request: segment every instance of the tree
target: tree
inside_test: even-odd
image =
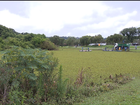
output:
[[[134,38],[137,34],[137,28],[133,27],[129,28],[126,28],[121,31],[120,32],[121,35],[126,36],[127,36],[128,40],[132,43],[134,39]]]
[[[91,36],[90,41],[90,43],[99,43],[103,42],[103,38],[102,35],[98,34],[99,35]]]
[[[34,37],[33,37],[31,41],[34,46],[36,47],[40,47],[40,43],[41,44],[47,39],[43,38],[45,36],[37,35]]]
[[[34,48],[40,48],[40,47],[44,49],[44,48],[47,49],[55,49],[56,45],[55,47],[49,40],[49,42],[48,46],[49,44],[51,46],[46,47],[47,42],[48,43],[48,41],[46,42],[43,41],[46,41],[47,38],[46,37],[44,34],[36,34],[25,32],[19,33],[14,30],[15,29],[5,27],[5,26],[0,25],[0,48],[1,46],[0,50],[3,50],[8,49],[14,46],[19,46],[23,48],[29,48],[27,47]],[[60,38],[61,44],[62,45],[63,45],[63,41],[65,40],[61,39]],[[58,37],[57,39],[59,39]],[[45,45],[43,45],[44,43]]]
[[[64,41],[65,39],[64,38],[60,38],[60,42],[59,45],[62,46],[64,45]]]
[[[69,46],[73,46],[76,39],[75,37],[68,37],[67,42],[68,47]]]
[[[1,38],[6,39],[8,37],[15,37],[16,33],[14,30],[15,29],[8,28],[2,25],[0,25],[0,37],[3,37]]]
[[[91,36],[90,39],[90,43],[95,43],[94,38],[95,40],[95,36]]]
[[[137,33],[138,37],[137,37],[139,40],[140,36],[140,27],[137,28]]]
[[[77,47],[80,43],[80,39],[78,37],[76,40],[75,38],[74,45],[77,45]]]
[[[122,42],[124,38],[122,35],[118,34],[116,34],[108,36],[106,40],[107,44],[111,44],[118,43]]]
[[[32,34],[27,34],[24,36],[24,40],[27,41],[31,41],[31,39],[36,35],[34,34],[30,33]]]
[[[52,42],[56,45],[60,45],[60,37],[56,35],[54,35],[54,36],[49,38],[51,42]]]
[[[83,45],[88,46],[86,45],[90,44],[90,40],[91,36],[89,36],[85,35],[87,36],[82,36],[80,39],[80,43]]]

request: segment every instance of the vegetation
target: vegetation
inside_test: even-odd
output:
[[[82,101],[85,101],[82,103],[77,103],[74,105],[80,105],[78,104],[83,105],[139,105],[140,101],[139,99],[140,97],[140,87],[139,89],[140,81],[139,83],[140,79],[138,78],[135,79],[131,82],[123,85],[118,88],[108,92],[103,92],[98,95],[99,96],[93,97],[89,97]]]
[[[120,30],[120,34],[116,34],[108,36],[107,38],[103,38],[102,35],[99,34],[94,36],[86,35],[79,38],[73,37],[60,37],[57,35],[52,36],[47,38],[44,34],[36,34],[25,32],[26,33],[21,33],[17,32],[13,29],[12,28],[8,28],[2,25],[0,25],[0,51],[8,49],[12,47],[13,46],[18,46],[24,48],[29,48],[27,47],[34,48],[38,48],[50,50],[54,50],[59,49],[56,47],[63,46],[79,46],[77,45],[87,46],[91,43],[107,43],[109,46],[109,44],[114,45],[114,43],[119,43],[124,41],[126,43],[131,43],[135,42],[139,43],[140,35],[140,28],[133,27],[129,28],[126,28],[121,31]]]
[[[132,43],[134,38],[136,37],[134,36],[138,36],[139,32],[138,30],[137,32],[138,29],[134,27],[130,27],[132,28],[126,28],[119,32],[124,36],[127,36],[127,39]]]
[[[1,81],[0,88],[1,86],[0,95],[0,99],[2,104],[10,104],[14,103],[19,104],[33,104],[37,103],[38,104],[42,102],[41,100],[48,100],[48,98],[46,99],[45,97],[53,96],[51,95],[55,93],[50,93],[53,91],[49,91],[53,82],[52,79],[52,74],[54,69],[57,65],[58,63],[57,59],[52,57],[52,55],[48,52],[36,49],[35,50],[31,49],[24,49],[17,47],[14,48],[10,50],[7,50],[4,54],[0,63],[0,79],[1,77],[0,83]],[[46,83],[48,87],[44,87],[44,86]]]
[[[43,34],[39,34],[27,33],[28,32],[24,33],[19,33],[14,30],[15,29],[8,28],[4,26],[0,25],[0,49],[1,51],[4,50],[12,48],[14,46],[18,46],[24,48],[29,48],[27,47],[34,48],[40,48],[44,49],[53,50],[57,49],[55,45]]]
[[[123,71],[119,72],[120,71],[112,72],[113,73],[117,73],[115,76],[110,74],[105,76],[99,71],[98,72],[98,67],[94,69],[89,68],[85,69],[84,68],[79,71],[75,71],[76,75],[73,75],[72,72],[73,69],[71,67],[71,73],[70,78],[69,76],[65,74],[65,71],[68,75],[69,69],[68,71],[64,70],[62,74],[62,67],[60,64],[59,73],[58,71],[54,71],[58,64],[58,62],[56,58],[52,57],[52,53],[50,52],[46,52],[45,50],[33,49],[25,49],[17,47],[15,47],[11,49],[6,51],[3,55],[1,62],[0,75],[1,81],[1,89],[0,93],[1,97],[1,103],[4,104],[10,104],[14,103],[19,104],[66,104],[72,104],[76,102],[82,102],[84,98],[98,95],[100,92],[107,91],[117,88],[120,84],[124,84],[130,81],[131,79],[129,75],[122,75],[126,72]],[[96,73],[98,75],[94,76],[95,72],[95,71],[95,69],[97,70]],[[71,55],[73,55],[73,49],[71,49]],[[64,53],[68,53],[65,48]],[[66,79],[66,75],[70,79],[70,80]],[[56,57],[56,52],[60,52],[58,51],[57,50],[54,54]],[[71,61],[71,63],[67,62],[71,65],[73,65]],[[82,63],[81,61],[77,64]],[[58,75],[55,74],[58,72]],[[76,77],[72,77],[72,76],[72,75]],[[108,72],[107,69],[106,72]],[[62,54],[61,50],[60,51]]]
[[[113,75],[121,73],[124,74],[130,74],[135,76],[137,75],[138,77],[139,73],[139,67],[140,69],[139,60],[139,53],[129,52],[104,52],[101,50],[94,50],[90,52],[80,52],[78,51],[82,49],[80,48],[62,48],[58,51],[51,51],[54,53],[54,57],[58,57],[59,59],[59,63],[63,65],[63,76],[65,80],[68,76],[70,78],[76,79],[77,74],[79,70],[79,69],[84,68],[86,69],[90,67],[92,73],[95,80],[95,81],[101,76],[104,78],[108,77],[111,73]]]
[[[109,44],[120,43],[121,42],[122,43],[124,39],[124,37],[123,36],[118,34],[116,34],[108,36],[106,40],[107,44]]]
[[[105,40],[102,35],[88,36],[84,36],[80,38],[71,37],[63,38],[56,35],[52,37],[48,38],[43,34],[23,33],[18,33],[13,29],[0,25],[0,58],[1,56],[0,65],[0,104],[19,104],[23,105],[40,104],[44,105],[53,104],[65,104],[63,105],[70,104],[79,103],[83,102],[85,98],[93,96],[99,98],[97,97],[105,92],[106,94],[112,90],[116,89],[138,77],[140,72],[139,57],[139,53],[135,53],[134,51],[134,47],[130,47],[133,49],[131,52],[104,52],[100,50],[96,50],[89,52],[78,52],[82,48],[80,47],[73,48],[72,46],[81,44],[83,46],[88,46],[89,43],[97,43],[106,42],[109,44],[117,43],[123,41],[129,42],[138,41],[139,35],[139,28],[130,28],[122,30],[120,34],[115,34],[110,36]],[[102,49],[105,47],[113,48],[113,45],[107,45],[105,46],[96,46],[96,48]],[[95,47],[90,47],[90,49],[95,49]],[[60,46],[67,46],[65,47],[58,47]],[[70,45],[72,47],[66,47]],[[139,52],[139,49],[135,51]],[[59,50],[55,50],[59,48]]]

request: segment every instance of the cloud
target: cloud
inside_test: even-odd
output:
[[[25,18],[21,17],[20,16],[9,12],[9,10],[2,10],[4,11],[0,11],[0,23],[8,27],[15,28],[16,28],[16,29],[21,27],[22,26],[28,25],[26,26],[30,25],[29,22],[29,20]]]
[[[105,11],[109,8],[101,3],[103,2],[89,1],[67,1],[40,1],[42,2],[38,1],[32,2],[25,2],[30,4],[30,5],[28,13],[28,18],[24,18],[20,16],[9,12],[8,10],[0,11],[0,15],[1,23],[7,26],[12,27],[16,29],[21,30],[21,28],[25,30],[24,26],[25,27],[30,27],[30,30],[43,30],[49,33],[51,33],[63,29],[65,25],[78,25],[89,22],[93,21],[93,18],[91,18],[92,15],[97,13],[97,9],[99,11],[98,14],[98,15],[102,15],[104,11]],[[26,11],[27,13],[27,10]]]
[[[117,8],[105,5],[104,2],[98,1],[24,1],[24,5],[26,5],[27,9],[25,9],[26,15],[29,15],[25,17],[9,12],[11,11],[7,10],[0,11],[0,24],[13,28],[17,31],[20,32],[25,32],[42,33],[52,35],[53,33],[57,33],[57,35],[66,33],[67,36],[70,36],[76,34],[77,36],[82,33],[86,35],[86,33],[93,35],[101,34],[105,37],[107,36],[118,32],[124,28],[129,27],[135,26],[140,26],[140,21],[135,21],[130,18],[135,17],[139,14],[138,13],[137,11],[127,12],[126,14],[124,7],[119,7]],[[66,27],[70,27],[69,29]]]
[[[114,17],[108,17],[105,21],[97,23],[90,24],[86,26],[78,27],[74,29],[81,30],[97,29],[105,29],[114,27],[118,26],[122,24],[124,25],[125,24],[130,20],[127,20],[131,17],[136,15],[137,13],[137,11],[133,11],[132,13],[129,13],[122,15]]]
[[[41,29],[42,27],[45,31],[49,31],[51,34],[51,32],[60,30],[66,25],[80,25],[80,24],[92,21],[92,17],[91,19],[92,14],[96,12],[96,10],[100,8],[100,10],[99,10],[101,13],[101,15],[103,11],[106,10],[107,7],[103,5],[99,2],[87,2],[83,1],[81,2],[73,1],[75,2],[69,1],[68,1],[50,2],[52,1],[48,2],[38,2],[39,4],[37,5],[36,3],[36,5],[32,3],[30,4],[32,5],[30,11],[29,16],[36,29]]]
[[[70,31],[68,34],[67,32],[67,36],[70,36],[71,35]]]
[[[99,35],[101,33],[87,33],[86,35],[92,36]]]
[[[118,26],[114,32],[117,32],[115,33],[119,32],[125,28],[136,27],[140,27],[140,21],[130,20],[132,21],[128,21],[125,25],[121,25],[119,28]]]

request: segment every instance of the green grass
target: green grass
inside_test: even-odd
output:
[[[92,50],[92,52],[80,52],[78,51],[82,49],[80,48],[63,48],[57,51],[53,51],[55,57],[58,57],[59,61],[59,62],[63,67],[63,78],[73,78],[73,80],[75,79],[80,69],[84,68],[88,69],[90,66],[91,72],[92,77],[93,75],[93,80],[94,82],[98,82],[99,77],[102,76],[103,78],[107,77],[111,74],[113,75],[122,73],[123,74],[129,74],[134,77],[139,77],[140,75],[140,67],[139,63],[140,61],[139,57],[140,53],[136,53],[136,51],[140,51],[140,50],[131,50],[131,52],[107,52],[99,50]],[[139,89],[140,83],[140,79],[137,78],[131,82],[124,85],[120,86],[120,88],[107,92],[103,93],[100,93],[100,95],[95,97],[90,97],[84,100],[84,103],[78,103],[74,105],[119,105],[123,104],[122,105],[126,104],[137,105],[140,103],[140,87]]]
[[[109,76],[111,74],[113,75],[122,73],[123,74],[127,74],[136,75],[136,76],[140,75],[140,67],[139,63],[140,61],[139,57],[139,53],[127,52],[110,52],[98,50],[92,50],[92,52],[79,52],[80,48],[64,48],[57,51],[51,51],[54,52],[54,57],[58,57],[59,61],[59,64],[63,66],[63,78],[71,78],[75,79],[75,78],[77,75],[79,70],[80,70],[83,68],[87,69],[90,68],[92,72],[92,75],[95,81],[101,76],[104,78]]]
[[[140,102],[140,79],[138,78],[140,75],[140,63],[139,65],[140,60],[139,57],[140,53],[132,52],[110,52],[98,50],[92,50],[92,52],[79,52],[80,49],[81,51],[81,47],[76,48],[72,47],[63,47],[58,50],[54,51],[50,51],[54,53],[54,56],[58,58],[59,60],[59,65],[62,65],[63,69],[62,76],[63,74],[63,79],[69,78],[75,80],[76,80],[77,75],[79,70],[80,70],[83,68],[88,69],[86,70],[91,70],[90,74],[93,76],[92,81],[97,82],[98,82],[100,75],[103,78],[109,77],[110,73],[111,74],[113,75],[122,73],[123,74],[129,74],[134,77],[135,77],[137,78],[133,81],[124,85],[120,86],[120,88],[113,90],[108,92],[100,93],[100,95],[95,97],[90,97],[84,100],[84,103],[78,103],[75,105],[103,105],[112,105],[129,104],[138,105]],[[0,52],[0,56],[2,56],[2,52]]]
[[[74,105],[139,105],[140,103],[140,81],[139,83],[140,79],[138,78],[136,79],[135,79],[129,83],[123,85],[119,88],[108,92],[102,93],[98,96],[87,98],[85,99],[83,103],[78,103]]]
[[[76,47],[79,48],[81,51],[82,47],[83,47],[84,50],[87,50],[88,48],[89,47],[90,50],[98,49],[102,50],[100,49],[105,49],[105,47],[108,49],[112,50],[113,47],[114,49],[114,45],[106,45],[102,46],[86,46],[88,47],[82,46]],[[137,46],[137,50],[135,50],[135,46],[130,45],[132,46],[130,46],[130,51],[136,52],[140,52],[140,46]],[[60,49],[63,48],[75,48],[75,46],[62,46],[64,47],[60,47]]]

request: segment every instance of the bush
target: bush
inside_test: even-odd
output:
[[[24,102],[26,102],[34,104],[31,101],[33,98],[34,102],[39,102],[43,99],[44,101],[45,93],[44,84],[50,85],[53,84],[49,82],[52,82],[47,80],[51,80],[53,71],[54,70],[56,66],[57,68],[58,60],[55,58],[53,58],[51,53],[37,49],[25,49],[17,47],[13,47],[12,49],[7,50],[5,54],[3,55],[1,63],[0,78],[1,82],[0,99],[1,100],[3,104],[10,103],[8,104],[15,102],[13,103],[22,104],[24,99],[28,98],[30,100],[25,100]],[[14,101],[14,96],[17,99],[15,100]],[[22,98],[26,96],[26,98],[22,99]],[[26,93],[22,95],[21,96],[22,93]]]
[[[54,50],[58,49],[57,48],[55,45],[55,44],[48,40],[45,41],[40,45],[41,49]]]

